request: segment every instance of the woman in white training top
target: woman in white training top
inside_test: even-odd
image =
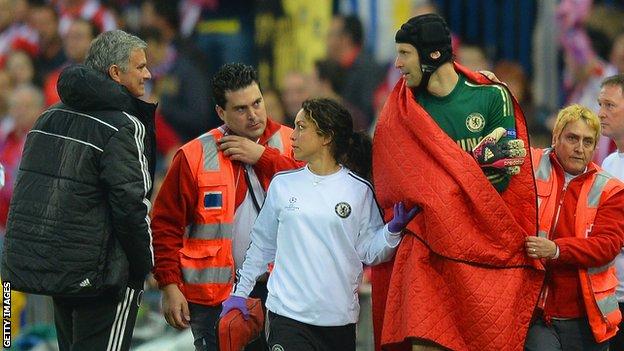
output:
[[[307,166],[296,170],[278,173],[270,184],[265,202],[251,231],[251,242],[231,297],[224,302],[222,316],[233,308],[247,313],[245,301],[255,284],[257,278],[264,273],[269,262],[274,262],[274,268],[269,278],[267,303],[269,331],[268,342],[270,350],[355,350],[355,324],[359,316],[358,287],[362,277],[363,264],[372,265],[389,260],[393,255],[401,239],[401,231],[417,212],[417,207],[407,212],[401,203],[395,205],[395,217],[385,226],[371,186],[363,177],[369,177],[371,168],[371,140],[365,133],[354,133],[350,113],[337,102],[327,99],[313,99],[305,101],[295,120],[295,128],[291,136],[295,159],[307,162]]]

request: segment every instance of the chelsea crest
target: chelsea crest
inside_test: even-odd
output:
[[[467,128],[470,132],[477,133],[483,130],[485,123],[485,118],[479,113],[471,113],[466,119],[466,126]]]
[[[338,216],[342,218],[347,218],[351,213],[351,207],[348,203],[344,202],[339,202],[335,207],[335,211]]]

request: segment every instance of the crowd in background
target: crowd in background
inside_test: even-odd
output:
[[[342,102],[352,115],[356,129],[374,132],[375,121],[388,95],[401,76],[394,66],[394,34],[398,25],[414,15],[431,12],[447,15],[459,1],[396,0],[382,1],[318,0],[314,2],[287,0],[0,0],[0,163],[5,166],[6,184],[0,192],[0,232],[4,232],[13,183],[26,137],[41,111],[59,101],[55,83],[64,67],[84,61],[91,40],[101,32],[119,28],[136,34],[147,42],[147,59],[152,78],[147,85],[145,99],[159,104],[156,119],[159,161],[157,169],[162,179],[173,155],[180,146],[221,123],[214,109],[209,81],[221,64],[241,61],[257,68],[269,115],[276,121],[291,126],[304,100],[313,97],[328,97]],[[576,102],[598,110],[596,99],[603,78],[624,72],[624,23],[620,21],[623,8],[610,1],[547,1],[530,1],[534,6],[532,65],[504,57],[492,46],[463,36],[462,30],[453,28],[453,44],[457,62],[473,70],[490,70],[507,85],[525,112],[533,146],[549,146],[554,113],[559,107]],[[44,339],[52,322],[47,300],[32,296],[15,295],[14,301],[14,335],[24,349]],[[166,329],[159,311],[158,289],[148,292],[142,317],[148,327],[141,329],[140,321],[134,336],[141,343]],[[607,139],[601,140],[596,157],[600,160],[615,149]],[[555,50],[554,69],[548,69],[547,48]],[[505,21],[516,21],[519,13],[506,16]],[[371,27],[373,14],[383,18]],[[384,7],[379,14],[375,6]]]

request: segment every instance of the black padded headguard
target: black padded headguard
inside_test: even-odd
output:
[[[451,35],[450,30],[444,19],[440,16],[436,14],[427,14],[413,17],[403,24],[396,34],[395,39],[395,43],[407,43],[412,45],[417,49],[423,74],[423,83],[427,84],[431,74],[444,63],[451,61],[453,56],[451,42]],[[432,58],[430,54],[436,51],[440,51],[440,56],[436,58]]]

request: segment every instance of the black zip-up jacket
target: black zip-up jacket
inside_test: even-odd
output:
[[[79,64],[68,68],[61,75],[57,86],[62,102],[51,107],[42,114],[27,137],[10,207],[2,261],[2,278],[11,282],[14,289],[53,296],[95,296],[109,291],[116,294],[129,282],[142,282],[154,264],[148,213],[151,205],[149,201],[154,172],[155,150],[154,115],[155,105],[146,103],[132,96],[127,89],[103,74]]]

